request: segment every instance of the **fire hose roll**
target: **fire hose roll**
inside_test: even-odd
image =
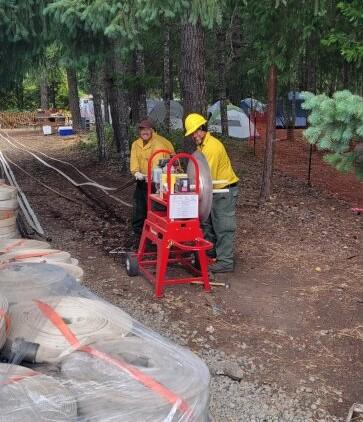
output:
[[[39,297],[57,294],[62,295],[66,294],[72,289],[76,289],[79,285],[74,278],[69,275],[65,270],[58,266],[42,263],[6,263],[0,267],[0,286],[2,294],[7,298],[10,303],[15,303],[35,299]]]
[[[19,250],[11,251],[0,256],[0,261],[5,262],[15,261],[20,262],[45,262],[49,263],[56,262],[72,263],[71,255],[67,252],[62,251],[54,249],[23,249]]]
[[[15,251],[18,251],[26,249],[50,249],[50,244],[46,242],[42,241],[35,240],[31,239],[13,238],[9,239],[0,240],[0,253],[7,253]]]
[[[23,422],[46,421],[77,421],[77,404],[72,394],[60,382],[49,376],[41,374],[21,366],[5,364],[0,364],[0,380],[1,384],[0,391],[0,422]]]
[[[0,296],[0,349],[2,348],[5,343],[6,339],[7,331],[7,321],[8,303],[7,299],[1,295]]]
[[[77,264],[61,263],[62,262],[53,263],[53,265],[57,265],[56,266],[61,268],[67,272],[70,276],[74,277],[77,281],[81,283],[83,281],[84,273],[83,269],[79,266],[77,265],[79,261],[72,259],[72,262],[77,262]]]
[[[17,190],[15,187],[4,184],[0,184],[0,201],[4,201],[14,199],[18,198],[17,197]]]
[[[167,388],[178,396],[182,400],[190,405],[193,416],[184,414],[179,409],[174,407],[158,394],[108,362],[100,360],[84,352],[76,352],[68,356],[62,361],[61,368],[62,376],[68,380],[77,398],[80,416],[86,420],[99,421],[108,421],[119,420],[125,422],[141,421],[146,422],[205,420],[203,415],[207,415],[209,372],[205,365],[189,351],[169,345],[161,344],[154,338],[143,338],[131,336],[121,339],[97,342],[93,347],[136,368],[141,372]],[[193,405],[198,402],[198,411]]]
[[[53,296],[40,298],[40,301],[52,307],[79,341],[81,345],[88,345],[103,339],[121,338],[127,335],[132,327],[132,318],[120,309],[99,300],[68,296]],[[38,363],[49,363],[56,362],[66,355],[74,351],[71,345],[52,321],[42,314],[36,301],[29,301],[10,306],[9,313],[11,321],[11,328],[8,338],[8,342],[16,342],[16,339],[22,338],[26,341],[39,345],[33,360]]]

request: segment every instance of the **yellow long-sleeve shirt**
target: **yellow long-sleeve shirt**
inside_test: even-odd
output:
[[[221,189],[228,185],[238,182],[239,179],[236,175],[232,167],[231,163],[224,146],[220,141],[207,132],[205,137],[202,143],[198,146],[198,150],[200,150],[205,156],[209,165],[211,171],[211,175],[213,180],[227,180],[228,182],[220,184],[214,185],[214,188]]]
[[[151,156],[156,150],[165,149],[169,150],[173,148],[170,142],[166,139],[162,137],[154,132],[151,139],[145,144],[141,138],[136,139],[133,143],[131,148],[130,161],[130,170],[132,174],[139,172],[147,176],[148,168],[148,161]],[[169,157],[168,154],[158,154],[153,161],[153,169],[158,162],[159,158],[160,159]],[[171,150],[174,152],[174,149]]]

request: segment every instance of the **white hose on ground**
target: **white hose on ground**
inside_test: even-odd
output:
[[[88,182],[78,183],[73,179],[66,174],[61,170],[42,159],[34,153],[29,150],[22,144],[19,145],[23,146],[21,148],[15,144],[11,140],[6,138],[3,134],[0,133],[0,138],[4,140],[14,147],[14,148],[18,150],[25,151],[29,154],[31,155],[37,160],[47,167],[48,167],[54,170],[60,174],[64,177],[75,186],[79,187],[84,186],[93,186],[102,190],[116,190],[116,188],[110,188],[99,184],[95,182]]]
[[[52,307],[61,317],[67,326],[78,339],[82,345],[89,345],[101,340],[121,338],[127,335],[132,330],[132,321],[130,316],[118,308],[99,300],[68,296],[52,296],[39,298],[40,301]],[[43,315],[35,301],[19,303],[10,307],[9,312],[11,323],[11,328],[8,338],[11,342],[20,337],[30,342],[40,344],[34,360],[39,363],[49,363],[59,361],[74,350],[67,340],[53,323]]]
[[[2,152],[0,150],[0,161],[2,164],[5,173],[10,183],[17,188],[18,192],[18,198],[20,199],[19,204],[22,210],[24,216],[29,226],[33,228],[38,234],[44,235],[44,231],[41,226],[25,195],[18,184],[13,173]]]
[[[0,363],[0,381],[2,384],[0,388],[0,422],[28,422],[41,421],[68,422],[77,420],[77,404],[72,393],[58,381],[51,377],[21,366]]]
[[[0,295],[0,349],[2,348],[5,343],[6,339],[8,322],[7,316],[8,308],[8,302],[7,300],[4,296]]]
[[[117,188],[111,188],[101,185],[96,182],[88,182],[78,183],[62,171],[56,167],[48,163],[44,160],[39,157],[34,153],[27,149],[24,145],[19,143],[23,147],[21,148],[16,145],[9,139],[7,139],[0,131],[0,138],[4,140],[14,148],[22,151],[26,150],[25,151],[46,166],[54,170],[60,174],[76,187],[88,186],[92,186],[101,189],[104,194],[105,194],[117,202],[132,209],[132,205],[127,202],[120,199],[112,195],[107,192],[109,190],[117,190]],[[82,173],[77,170],[80,174]],[[88,177],[85,178],[89,179]]]
[[[74,203],[81,205],[82,203],[73,198],[71,198],[42,182],[29,173],[20,166],[11,160],[7,157],[4,155],[5,159],[11,164],[16,167],[25,174],[33,180],[34,180],[40,185],[44,187],[57,195],[66,199]]]
[[[72,164],[66,161],[55,158],[33,148],[27,147],[9,134],[8,132],[4,131],[4,132],[9,139],[10,139],[15,143],[22,146],[23,148],[37,153],[47,158],[61,163],[67,165],[71,167],[75,170],[82,176],[89,181],[97,184],[97,182],[96,182],[81,171],[75,166]],[[103,188],[106,190],[117,190],[117,188],[105,187]]]

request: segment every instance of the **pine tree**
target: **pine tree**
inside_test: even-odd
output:
[[[328,151],[324,159],[338,170],[345,173],[352,172],[361,180],[363,180],[363,98],[357,95],[353,95],[349,90],[337,91],[331,98],[324,94],[317,95],[307,92],[302,93],[305,100],[302,107],[310,111],[309,119],[310,127],[303,132],[305,136],[311,144],[315,144],[318,149]]]

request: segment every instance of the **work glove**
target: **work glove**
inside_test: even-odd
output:
[[[145,176],[140,172],[135,172],[135,174],[134,175],[136,180],[139,181],[144,180],[145,178]]]

